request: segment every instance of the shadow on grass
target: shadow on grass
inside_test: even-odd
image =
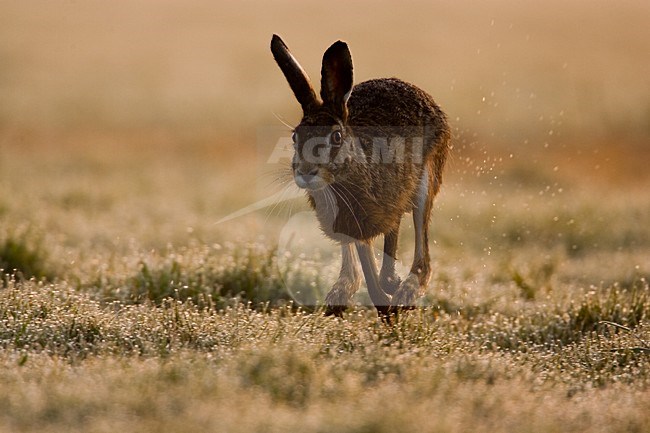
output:
[[[33,278],[51,281],[56,276],[48,264],[48,258],[47,253],[38,241],[31,240],[25,235],[19,237],[9,236],[0,242],[0,269],[3,275],[8,274],[12,275],[19,279],[29,279]],[[5,277],[2,284],[6,286]]]
[[[219,252],[189,250],[181,254],[172,254],[158,261],[141,261],[135,274],[120,282],[99,283],[104,300],[117,300],[129,304],[137,304],[149,302],[160,305],[169,299],[180,301],[189,301],[201,308],[213,308],[220,309],[241,303],[246,304],[257,310],[294,305],[294,300],[286,284],[287,279],[298,280],[304,283],[304,290],[313,290],[315,294],[321,287],[311,287],[307,278],[303,278],[300,266],[293,264],[282,265],[278,263],[276,249],[256,244],[252,244],[245,247],[228,248]],[[309,311],[314,308],[304,305],[301,309]]]

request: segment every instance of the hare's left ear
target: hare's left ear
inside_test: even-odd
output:
[[[343,120],[347,115],[346,103],[351,92],[353,84],[353,66],[350,52],[346,43],[341,41],[337,41],[328,48],[323,57],[321,76],[321,97],[325,106],[331,110],[335,115],[340,116]]]
[[[271,51],[276,61],[286,78],[296,98],[301,105],[305,115],[321,105],[311,84],[310,79],[279,36],[274,34],[271,43]]]

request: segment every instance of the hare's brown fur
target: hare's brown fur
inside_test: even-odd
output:
[[[429,95],[418,88],[397,78],[368,80],[355,86],[347,103],[349,113],[346,125],[349,134],[358,139],[366,156],[365,163],[352,159],[346,169],[345,176],[335,180],[332,185],[341,194],[336,196],[339,211],[332,227],[322,227],[326,235],[337,238],[340,233],[357,240],[369,240],[397,229],[403,215],[412,211],[416,199],[415,195],[425,166],[429,166],[432,174],[432,195],[437,194],[442,181],[442,172],[448,152],[448,145],[450,134],[445,115]],[[377,134],[384,134],[389,142],[395,136],[405,136],[407,143],[405,147],[404,163],[372,162],[373,140]],[[413,163],[412,146],[408,145],[408,140],[420,137],[423,141],[421,163]],[[300,124],[308,124],[320,115],[306,116]],[[317,212],[312,195],[308,200]]]
[[[324,54],[321,84],[322,103],[317,97],[308,78],[280,39],[275,35],[272,42],[272,52],[303,108],[303,118],[295,130],[296,153],[292,166],[296,182],[308,191],[308,199],[326,235],[342,243],[344,261],[339,280],[326,299],[329,312],[340,314],[358,287],[360,274],[356,254],[350,246],[354,243],[372,300],[381,313],[386,313],[396,307],[411,307],[428,282],[430,275],[428,244],[428,226],[433,199],[440,189],[443,170],[449,149],[450,131],[444,113],[427,93],[413,85],[395,78],[369,80],[352,87],[352,60],[346,45],[340,41],[332,45]],[[394,270],[400,221],[403,214],[413,212],[416,235],[416,253],[410,276],[402,283]],[[381,272],[377,272],[370,244],[373,238],[385,234],[384,257]],[[309,158],[314,148],[325,153],[327,159],[315,161]]]

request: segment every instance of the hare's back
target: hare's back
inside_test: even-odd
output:
[[[347,105],[349,112],[349,124],[356,126],[416,126],[429,125],[441,122],[443,127],[446,126],[444,115],[431,96],[421,89],[413,85],[396,78],[383,78],[370,80],[357,84],[353,89]]]

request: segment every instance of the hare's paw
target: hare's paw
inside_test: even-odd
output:
[[[392,305],[401,309],[411,309],[416,307],[416,301],[420,296],[420,285],[418,277],[414,274],[410,274],[400,285],[392,300]]]
[[[349,304],[352,295],[350,291],[349,285],[337,282],[326,296],[325,301],[326,306],[325,311],[325,315],[334,315],[338,317],[341,317],[343,313],[347,308]]]
[[[401,279],[396,275],[392,275],[388,277],[381,277],[381,282],[380,284],[382,289],[386,294],[391,295],[395,294],[399,287],[401,283]]]

